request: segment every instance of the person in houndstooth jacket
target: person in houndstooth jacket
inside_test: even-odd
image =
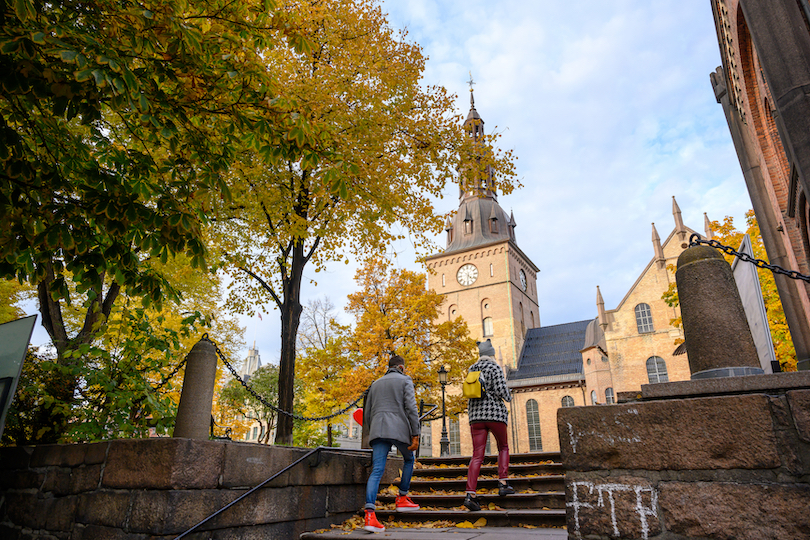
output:
[[[473,455],[469,465],[464,506],[473,512],[481,509],[476,496],[477,482],[483,460],[487,438],[490,432],[495,436],[498,448],[499,495],[504,496],[516,492],[508,483],[509,450],[507,436],[508,411],[504,403],[511,401],[511,395],[501,368],[494,360],[495,352],[490,340],[479,342],[479,359],[467,371],[481,371],[480,379],[484,390],[482,397],[468,400],[468,412],[473,444]]]

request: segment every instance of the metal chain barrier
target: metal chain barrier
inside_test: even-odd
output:
[[[350,404],[344,408],[327,416],[315,417],[306,417],[285,411],[270,403],[263,397],[256,392],[250,385],[239,376],[237,372],[231,364],[226,358],[216,343],[210,339],[206,332],[201,338],[201,341],[207,341],[214,346],[217,355],[222,361],[234,377],[252,396],[265,406],[279,413],[297,420],[306,421],[318,421],[329,420],[345,413],[352,408],[356,406],[365,396],[365,392]]]
[[[188,358],[188,354],[174,369],[174,370],[165,377],[164,377],[162,381],[153,387],[153,390],[156,391],[160,390],[163,386],[167,384],[171,378],[173,378],[186,363]]]
[[[775,273],[788,276],[790,278],[804,281],[810,283],[810,276],[802,274],[794,270],[787,270],[777,265],[772,265],[761,259],[757,259],[752,257],[747,254],[738,252],[732,248],[721,244],[715,240],[707,240],[702,238],[699,234],[695,233],[690,236],[690,241],[689,248],[700,244],[704,244],[721,250],[728,254],[736,256],[742,261],[749,262],[760,268],[767,269]]]

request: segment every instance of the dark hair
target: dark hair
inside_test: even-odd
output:
[[[388,363],[388,368],[399,366],[404,366],[405,362],[403,358],[399,355],[393,354],[390,359]]]

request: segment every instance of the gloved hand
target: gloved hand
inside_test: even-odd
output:
[[[412,442],[408,449],[409,450],[413,452],[415,452],[419,447],[419,436],[415,436],[413,437],[412,438]]]

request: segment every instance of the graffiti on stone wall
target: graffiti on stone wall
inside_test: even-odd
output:
[[[631,408],[617,413],[613,418],[613,422],[620,427],[625,428],[629,433],[625,436],[614,434],[615,428],[610,430],[602,429],[602,426],[598,426],[594,429],[590,429],[586,431],[575,431],[571,423],[566,423],[568,428],[570,445],[575,455],[577,450],[577,445],[580,439],[586,436],[594,437],[605,441],[613,445],[618,442],[631,443],[641,442],[641,438],[634,434],[630,433],[631,428],[624,423],[621,417],[624,415],[638,415],[638,409]]]
[[[636,522],[630,524],[634,530],[638,524],[643,540],[649,539],[650,526],[649,517],[658,518],[657,509],[658,493],[654,488],[645,486],[616,483],[607,483],[599,484],[588,481],[576,481],[570,483],[571,500],[565,505],[573,510],[574,534],[576,538],[582,538],[580,523],[580,515],[584,508],[590,516],[608,512],[613,535],[617,537],[621,536],[619,526],[621,521],[617,516],[617,498],[630,496],[635,498],[630,503]],[[649,504],[644,504],[644,494],[649,494]],[[621,517],[628,520],[629,516]]]

